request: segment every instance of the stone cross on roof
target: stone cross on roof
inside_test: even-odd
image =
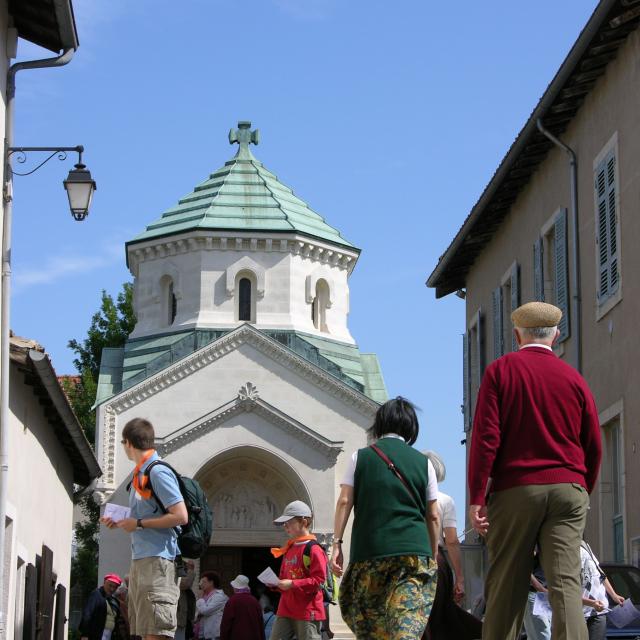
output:
[[[238,129],[231,129],[229,132],[229,140],[230,144],[237,143],[239,144],[238,152],[236,157],[251,157],[252,155],[249,149],[249,144],[259,144],[260,135],[258,129],[251,131],[251,121],[238,121]]]

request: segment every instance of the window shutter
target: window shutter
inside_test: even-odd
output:
[[[599,278],[597,294],[598,302],[602,303],[616,291],[619,285],[619,268],[617,228],[616,193],[616,159],[615,154],[612,150],[597,167],[595,183],[597,210],[596,240]]]
[[[568,269],[567,256],[568,252],[567,225],[567,210],[562,208],[556,217],[554,227],[554,240],[555,254],[554,258],[555,270],[555,280],[556,304],[562,311],[562,318],[558,327],[560,332],[559,342],[566,340],[570,334],[569,310]]]
[[[544,302],[544,279],[543,256],[544,249],[543,248],[543,240],[540,236],[533,245],[534,275],[534,296],[535,300]]]
[[[462,405],[463,414],[464,428],[465,432],[470,431],[470,405],[471,391],[470,368],[470,364],[469,360],[470,356],[469,333],[467,332],[463,334],[463,407]]]
[[[493,291],[493,328],[494,350],[494,358],[496,359],[500,357],[504,354],[503,335],[503,316],[502,287],[500,286]]]
[[[36,636],[37,618],[38,579],[37,570],[33,564],[29,563],[26,567],[25,574],[25,587],[24,604],[23,627],[23,640],[35,640]]]
[[[64,585],[58,584],[56,588],[55,597],[55,615],[53,636],[53,640],[66,640],[65,627],[67,621],[66,614],[66,589]]]
[[[510,307],[512,312],[520,306],[520,267],[516,262],[512,268],[510,279],[510,284],[511,296]],[[515,335],[512,331],[512,339],[511,350],[516,351],[518,347]]]
[[[37,629],[36,638],[39,640],[50,640],[53,626],[53,620],[55,589],[55,580],[53,576],[53,551],[43,544],[41,560],[38,569],[38,598]]]
[[[477,352],[477,372],[478,388],[480,385],[485,366],[484,349],[485,345],[485,341],[484,318],[482,312],[478,311],[476,324]]]

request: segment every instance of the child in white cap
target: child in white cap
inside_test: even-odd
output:
[[[281,548],[272,548],[272,553],[276,558],[283,557],[277,587],[281,594],[276,618],[271,633],[271,640],[286,640],[294,635],[298,638],[308,640],[320,640],[320,622],[326,618],[321,587],[326,577],[326,561],[324,553],[315,536],[310,533],[312,514],[310,507],[302,501],[294,501],[286,506],[281,516],[273,522],[282,525],[290,540]],[[303,556],[306,548],[311,559],[306,568]]]

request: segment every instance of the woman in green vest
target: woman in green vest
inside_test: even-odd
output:
[[[342,538],[350,513],[354,510],[349,564],[341,583],[339,600],[343,619],[359,639],[394,640],[411,640],[421,638],[427,624],[436,588],[436,568],[432,550],[437,548],[439,521],[437,505],[437,483],[432,464],[412,446],[418,438],[419,426],[414,407],[408,400],[398,397],[387,402],[377,411],[372,431],[375,444],[355,452],[341,484],[341,491],[336,507],[331,569],[339,577],[343,572]]]

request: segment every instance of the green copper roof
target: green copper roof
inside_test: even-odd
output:
[[[101,365],[95,407],[123,390],[130,388],[226,334],[229,330],[210,330],[196,329],[185,332],[128,340],[123,349],[104,349]],[[261,332],[337,378],[349,386],[363,393],[378,403],[387,401],[387,394],[379,363],[375,354],[362,354],[356,345],[350,345],[319,337],[290,330],[262,330]]]
[[[254,157],[249,148],[250,143],[259,144],[259,132],[250,130],[251,122],[239,122],[237,130],[230,130],[229,143],[239,143],[237,155],[196,187],[193,192],[182,198],[176,206],[164,212],[160,218],[149,225],[144,232],[133,239],[129,244],[192,230],[284,232],[296,232],[354,249],[353,245],[343,238],[338,230],[329,225],[288,187],[284,185]]]

